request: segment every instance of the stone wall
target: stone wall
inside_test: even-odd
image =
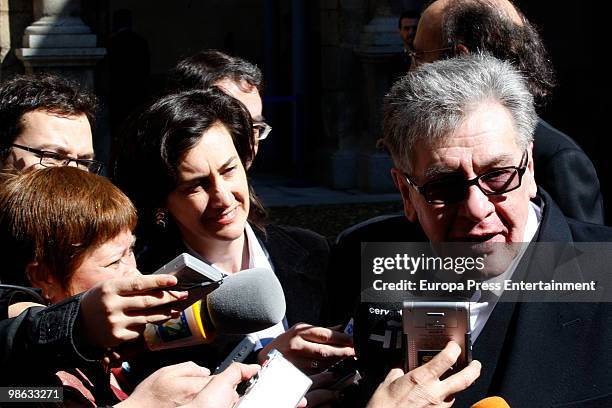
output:
[[[0,0],[0,79],[24,72],[23,64],[15,57],[14,49],[22,46],[22,36],[26,27],[34,21],[32,0]]]

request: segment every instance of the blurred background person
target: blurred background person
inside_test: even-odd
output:
[[[392,78],[393,82],[408,72],[411,65],[411,58],[410,53],[413,49],[413,43],[420,15],[417,11],[412,10],[408,10],[401,13],[398,22],[398,30],[403,46],[403,52],[395,54],[392,60],[393,70],[393,74]]]

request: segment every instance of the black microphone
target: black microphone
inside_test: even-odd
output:
[[[284,294],[281,286],[276,276],[271,270],[262,268],[254,268],[238,272],[222,279],[217,288],[207,295],[199,302],[184,310],[179,317],[160,325],[148,324],[144,334],[147,345],[152,350],[180,347],[211,342],[217,333],[232,334],[245,334],[265,329],[275,325],[283,319],[286,309]]]
[[[363,375],[362,385],[373,393],[376,388],[381,383],[392,368],[403,368],[406,353],[401,311],[403,306],[401,302],[359,302],[355,312],[353,337],[359,372]]]

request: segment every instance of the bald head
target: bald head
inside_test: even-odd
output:
[[[424,63],[478,51],[489,53],[499,59],[513,62],[528,78],[529,87],[535,98],[538,105],[543,105],[555,84],[553,68],[539,34],[520,11],[508,0],[436,0],[423,13],[418,25],[414,41],[415,61],[414,67]]]
[[[509,0],[437,0],[425,9],[419,22],[414,42],[414,47],[415,51],[421,51],[438,50],[449,46],[443,34],[446,17],[450,9],[451,4],[453,9],[472,5],[486,8],[497,15],[500,20],[506,21],[521,27],[524,25],[524,20],[522,15]],[[422,62],[432,62],[438,60],[443,56],[442,52],[433,52],[424,54]]]
[[[413,48],[417,55],[415,58],[415,64],[412,64],[412,68],[416,68],[419,64],[432,62],[442,58],[443,55],[441,50],[446,46],[442,28],[444,11],[450,0],[438,0],[425,9],[420,18],[413,43]]]
[[[479,0],[485,3],[489,3],[491,8],[498,11],[498,12],[518,26],[523,26],[523,19],[522,15],[510,1],[506,0]],[[476,1],[474,0],[459,0],[462,1]]]

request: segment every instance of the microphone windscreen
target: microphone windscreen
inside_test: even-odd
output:
[[[510,408],[507,402],[502,398],[498,396],[491,396],[493,397],[488,397],[479,401],[471,406],[471,408]]]
[[[227,334],[247,334],[268,328],[278,323],[283,319],[286,309],[285,299],[282,287],[276,276],[271,270],[263,268],[254,268],[238,272],[225,278],[221,286],[211,293],[206,300],[208,313],[211,322],[217,331]]]

